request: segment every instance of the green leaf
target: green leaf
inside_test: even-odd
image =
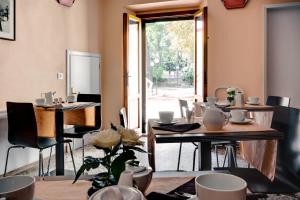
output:
[[[117,157],[116,157],[112,163],[111,168],[112,173],[116,179],[117,180],[119,180],[120,175],[125,169],[125,165],[128,160],[132,160],[136,159],[136,157],[134,151],[130,150],[129,150],[122,153]]]
[[[87,165],[85,164],[83,164],[80,168],[76,174],[75,178],[73,182],[73,184],[77,181],[82,174],[86,169]]]
[[[127,149],[131,149],[139,152],[146,153],[148,152],[139,147],[133,146],[128,146]]]
[[[80,168],[76,174],[75,178],[73,182],[74,183],[76,182],[85,170],[89,171],[90,169],[94,169],[98,168],[101,163],[101,159],[90,157],[92,156],[87,156],[84,161],[84,163]]]
[[[112,155],[110,156],[114,156],[117,155],[118,150],[120,149],[121,143],[120,141],[118,144],[114,146],[110,154]]]

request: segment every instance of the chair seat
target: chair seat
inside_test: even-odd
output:
[[[64,137],[71,138],[82,138],[85,134],[93,132],[98,131],[98,128],[94,127],[77,126],[70,128],[64,130]]]
[[[38,140],[38,148],[40,149],[44,149],[55,146],[55,145],[59,143],[59,142],[57,142],[55,138],[49,138],[43,137],[39,137]],[[73,141],[71,140],[64,140],[61,142],[60,143],[69,143]]]

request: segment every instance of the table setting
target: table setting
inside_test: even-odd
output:
[[[174,119],[174,111],[160,111],[158,114],[158,119],[148,119],[148,150],[152,153],[149,157],[151,167],[155,170],[155,154],[154,156],[155,143],[172,143],[189,142],[198,143],[199,164],[199,170],[211,170],[211,156],[209,155],[210,151],[211,142],[216,141],[229,141],[266,140],[278,139],[282,138],[282,133],[270,128],[259,125],[251,116],[251,112],[262,111],[268,111],[273,109],[273,107],[260,104],[258,97],[253,96],[249,96],[247,103],[250,103],[245,105],[244,98],[244,94],[240,92],[233,94],[233,90],[229,90],[226,101],[220,103],[216,97],[212,96],[206,98],[206,102],[193,102],[194,108],[191,110],[185,107],[184,117]]]

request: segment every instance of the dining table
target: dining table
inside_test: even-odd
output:
[[[181,143],[179,142],[188,143],[193,142],[198,144],[198,170],[211,170],[211,143],[214,141],[239,141],[262,140],[278,140],[283,138],[283,133],[280,132],[274,129],[262,126],[257,123],[253,121],[247,124],[239,124],[229,123],[220,130],[216,131],[211,131],[206,129],[206,128],[202,123],[202,117],[195,118],[194,122],[201,124],[200,128],[185,132],[181,132],[181,133],[169,131],[155,129],[155,127],[161,126],[157,123],[158,119],[148,119],[148,133],[147,137],[148,143],[149,161],[150,165],[155,172],[155,144],[158,143]],[[229,162],[229,167],[234,167],[232,160],[233,160],[232,155],[228,154]],[[185,124],[187,120],[183,119],[176,119],[177,124]]]
[[[64,114],[68,112],[82,110],[95,107],[101,105],[101,103],[91,102],[76,102],[72,103],[65,103],[54,105],[47,105],[35,106],[36,118],[37,118],[38,132],[40,132],[39,137],[51,137],[53,131],[55,136],[57,141],[63,141],[64,139],[63,132],[64,134]],[[64,176],[65,172],[64,165],[64,143],[58,143],[55,148],[56,152],[55,156],[56,158],[56,167],[55,174],[58,176]]]

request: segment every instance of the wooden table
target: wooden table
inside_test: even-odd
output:
[[[64,131],[64,112],[68,111],[84,109],[86,108],[100,106],[100,103],[90,102],[78,102],[74,103],[71,103],[58,105],[41,107],[47,111],[50,111],[55,112],[55,132],[56,140],[59,141],[65,140],[64,139],[63,135]],[[56,175],[64,175],[64,144],[60,143],[56,145]]]
[[[72,184],[74,177],[49,177],[41,178],[37,177],[37,181],[35,187],[35,198],[42,200],[87,200],[87,191],[91,186],[91,182],[84,180],[80,180],[74,184]],[[175,189],[190,180],[194,177],[204,173],[208,173],[209,172],[185,173],[181,173],[175,172],[170,174],[165,172],[161,173],[154,173],[153,178],[146,192],[148,194],[154,191],[163,193],[167,193]]]
[[[245,104],[242,106],[231,106],[223,108],[224,111],[228,111],[236,109],[242,109],[246,110],[250,112],[260,112],[273,111],[274,107],[273,106],[265,105],[255,105]]]
[[[231,141],[262,140],[270,140],[279,139],[283,138],[283,133],[277,131],[273,129],[263,127],[253,122],[251,124],[241,125],[233,124],[229,123],[228,125],[224,126],[222,130],[218,131],[209,131],[203,126],[197,129],[183,133],[178,133],[166,131],[156,130],[151,127],[158,126],[155,119],[150,119],[148,122],[148,143],[149,161],[150,165],[155,172],[155,143],[161,143],[198,142],[198,154],[199,170],[211,170],[211,141]],[[228,163],[232,163],[230,159]]]

